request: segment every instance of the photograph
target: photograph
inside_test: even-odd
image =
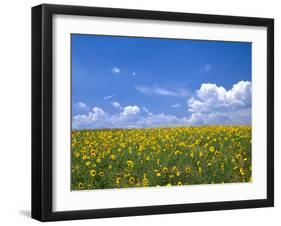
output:
[[[49,221],[76,220],[181,213],[270,207],[274,206],[274,25],[274,18],[258,17],[249,14],[214,12],[208,15],[196,10],[192,12],[160,10],[133,8],[72,5],[41,4],[32,7],[31,14],[31,78],[31,127],[32,131],[31,138],[31,217],[42,222]]]
[[[171,186],[184,186],[231,183],[252,183],[252,129],[251,125],[252,89],[252,42],[201,40],[147,37],[133,37],[72,33],[71,38],[71,177],[71,191],[83,190]]]

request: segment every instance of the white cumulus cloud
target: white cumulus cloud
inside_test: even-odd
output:
[[[247,81],[241,81],[236,84],[234,84],[232,88],[228,90],[221,86],[217,86],[216,84],[204,83],[201,85],[200,89],[196,91],[196,96],[188,99],[188,112],[217,112],[232,111],[244,108],[249,108],[251,105],[251,94],[252,90],[251,86],[251,82]]]
[[[95,107],[87,114],[80,114],[73,116],[73,119],[72,124],[73,128],[97,128],[106,126],[108,117],[108,114],[104,112],[101,108]]]
[[[111,103],[114,108],[122,110],[123,109],[120,103],[119,103],[115,101],[116,102],[111,102]]]
[[[138,106],[134,105],[135,106],[128,106],[124,107],[123,113],[122,111],[120,114],[120,115],[125,116],[129,116],[138,114],[140,112],[140,108]]]

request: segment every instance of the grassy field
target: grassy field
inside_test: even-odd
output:
[[[200,184],[247,182],[251,181],[251,126],[200,126],[195,127],[156,128],[142,129],[115,129],[93,130],[73,130],[72,134],[71,185],[72,190],[116,188],[157,186],[164,186]]]

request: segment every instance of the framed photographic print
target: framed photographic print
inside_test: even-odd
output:
[[[41,221],[47,221],[142,215],[274,206],[274,19],[122,9],[55,5],[43,5],[32,7],[32,217]]]

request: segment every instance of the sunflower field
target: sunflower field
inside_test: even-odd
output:
[[[77,190],[116,188],[159,186],[175,186],[199,184],[251,182],[251,126],[200,126],[195,127],[156,128],[136,129],[110,129],[76,130],[72,130],[71,169],[71,190]]]

